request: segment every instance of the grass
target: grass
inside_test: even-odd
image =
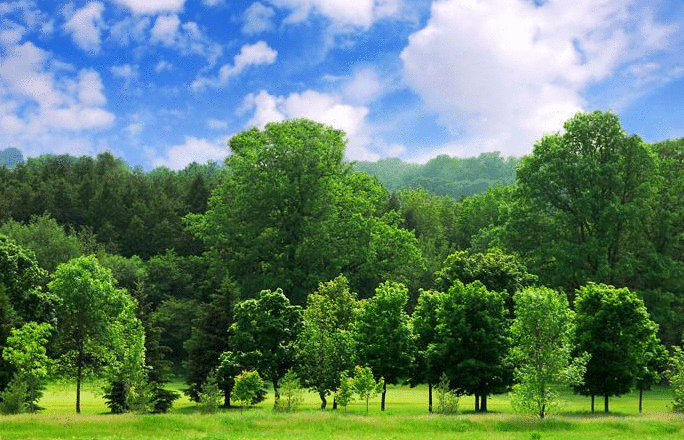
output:
[[[357,401],[349,406],[346,413],[342,410],[320,412],[320,401],[316,395],[307,393],[300,411],[292,414],[274,413],[269,399],[250,411],[225,410],[213,415],[200,414],[195,404],[184,397],[175,404],[171,413],[163,415],[110,415],[96,387],[87,388],[82,396],[82,414],[75,415],[75,392],[71,388],[51,384],[40,404],[46,409],[37,415],[0,416],[0,440],[29,439],[205,439],[209,440],[272,439],[276,440],[341,439],[515,439],[684,439],[684,416],[672,413],[668,406],[672,396],[666,388],[659,388],[645,394],[644,413],[639,415],[636,393],[611,400],[611,414],[589,413],[590,399],[569,393],[562,394],[567,404],[558,412],[542,422],[533,417],[512,414],[507,396],[492,396],[489,402],[490,414],[472,414],[473,398],[461,398],[461,414],[453,416],[428,415],[426,388],[390,387],[387,394],[387,409],[384,413],[379,410],[379,397],[372,401],[369,415],[365,415],[365,404]],[[602,409],[602,400],[597,400],[597,409]]]

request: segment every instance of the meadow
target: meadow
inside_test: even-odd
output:
[[[637,393],[611,399],[611,414],[590,413],[590,399],[564,392],[565,405],[545,420],[512,413],[507,395],[493,396],[489,402],[490,414],[476,414],[472,412],[473,400],[469,397],[460,398],[460,414],[447,416],[427,413],[427,391],[425,387],[389,387],[387,395],[387,411],[380,412],[378,399],[373,399],[368,415],[364,403],[356,401],[345,410],[320,411],[318,396],[304,392],[304,401],[295,413],[277,413],[272,410],[273,400],[268,400],[253,408],[223,410],[215,414],[202,414],[196,404],[182,397],[169,414],[157,415],[126,414],[110,415],[96,387],[85,391],[82,397],[82,414],[75,415],[75,393],[62,385],[51,385],[40,403],[46,409],[35,415],[0,416],[0,440],[29,439],[179,439],[275,439],[457,439],[679,439],[684,438],[684,415],[673,413],[669,407],[671,395],[668,389],[660,387],[645,393],[644,411],[639,415]]]

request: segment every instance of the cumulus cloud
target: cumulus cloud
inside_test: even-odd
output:
[[[194,54],[206,57],[211,67],[222,54],[222,45],[212,42],[205,36],[199,26],[194,22],[190,22],[182,23],[178,15],[172,14],[158,16],[150,32],[150,42],[160,44],[178,51],[184,55]]]
[[[212,141],[191,136],[186,136],[182,144],[171,146],[161,155],[154,153],[150,153],[150,161],[154,167],[163,166],[175,170],[181,170],[192,162],[205,163],[209,161],[222,162],[228,155],[228,151],[225,139],[216,140]]]
[[[86,138],[91,132],[109,127],[114,123],[115,116],[104,108],[107,102],[99,73],[89,69],[82,69],[78,71],[69,67],[50,69],[53,64],[49,53],[37,47],[31,41],[18,45],[6,47],[4,56],[0,58],[0,112],[0,138],[4,144],[20,147],[27,153],[46,148],[50,151],[61,150],[60,144],[66,145],[68,149],[74,147],[73,153],[82,152],[79,148],[87,148],[90,143]]]
[[[110,0],[136,14],[146,14],[151,15],[168,12],[180,12],[183,8],[186,0]]]
[[[619,67],[636,59],[650,43],[654,49],[671,30],[650,21],[647,27],[654,37],[650,41],[634,30],[639,21],[632,10],[637,0],[586,0],[546,2],[540,5],[524,0],[503,0],[473,1],[439,0],[432,3],[431,16],[426,27],[410,36],[408,45],[401,54],[405,83],[417,93],[428,107],[438,113],[440,122],[454,131],[466,135],[463,144],[449,146],[453,151],[472,146],[475,141],[481,146],[475,151],[499,150],[506,154],[522,154],[530,151],[533,144],[543,133],[559,130],[563,121],[586,106],[584,92],[588,86],[608,79]]]
[[[91,54],[96,54],[99,52],[101,43],[101,33],[105,25],[102,16],[104,9],[104,4],[100,2],[92,2],[85,5],[83,8],[76,10],[69,20],[64,24],[64,28],[71,34],[74,41],[81,49]]]
[[[365,67],[356,71],[342,86],[341,92],[346,102],[350,102],[360,104],[368,104],[383,95],[386,91],[388,87],[385,81],[379,75],[375,69],[371,67]]]
[[[275,14],[275,10],[257,1],[249,6],[244,12],[243,17],[244,22],[241,30],[245,34],[252,35],[271,30],[274,26],[273,21]]]
[[[346,104],[336,95],[326,94],[311,90],[300,93],[293,93],[286,97],[282,96],[274,96],[263,90],[256,94],[249,94],[244,100],[242,110],[246,112],[252,112],[252,117],[247,124],[263,127],[269,122],[275,122],[295,118],[307,118],[345,131],[348,139],[347,152],[347,157],[351,159],[364,160],[377,160],[379,155],[371,151],[372,138],[370,134],[370,128],[365,121],[369,111],[367,107]]]
[[[240,53],[234,57],[234,61],[232,65],[227,64],[221,67],[217,77],[213,78],[200,76],[192,83],[191,87],[195,90],[201,90],[207,87],[219,88],[226,85],[230,79],[238,75],[250,66],[267,65],[274,63],[277,57],[277,51],[273,49],[263,40],[251,45],[244,45],[241,49]]]
[[[155,69],[154,67],[155,72],[160,73],[164,71],[169,71],[173,69],[173,65],[169,62],[165,60],[161,60],[156,64]]]
[[[210,118],[207,122],[208,127],[215,130],[225,130],[228,128],[228,124],[226,121]]]
[[[176,41],[176,36],[180,27],[181,21],[177,15],[162,15],[157,17],[154,25],[151,31],[151,42],[160,42],[167,46],[173,46]]]

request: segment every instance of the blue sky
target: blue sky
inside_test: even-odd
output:
[[[142,0],[56,1],[5,0],[0,3],[0,148],[17,147],[28,157],[44,153],[90,155],[109,150],[133,166],[182,168],[191,162],[221,161],[228,153],[226,142],[230,136],[253,125],[297,117],[308,117],[347,131],[349,160],[375,160],[388,156],[422,163],[439,154],[466,157],[499,150],[504,156],[528,154],[542,134],[560,130],[563,122],[579,110],[610,109],[619,114],[627,132],[640,134],[648,142],[684,136],[684,3],[680,0],[343,0]]]

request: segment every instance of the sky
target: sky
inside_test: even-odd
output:
[[[0,148],[17,147],[26,158],[45,154],[95,155],[108,150],[133,166],[181,169],[193,162],[222,161],[229,153],[228,138],[250,127],[292,118],[309,118],[346,131],[348,160],[375,160],[392,157],[421,164],[441,153],[464,158],[498,150],[504,157],[528,154],[541,136],[561,130],[563,122],[579,111],[610,110],[618,114],[627,133],[640,135],[647,142],[684,137],[684,2],[677,0],[132,0],[61,1],[0,0]]]

